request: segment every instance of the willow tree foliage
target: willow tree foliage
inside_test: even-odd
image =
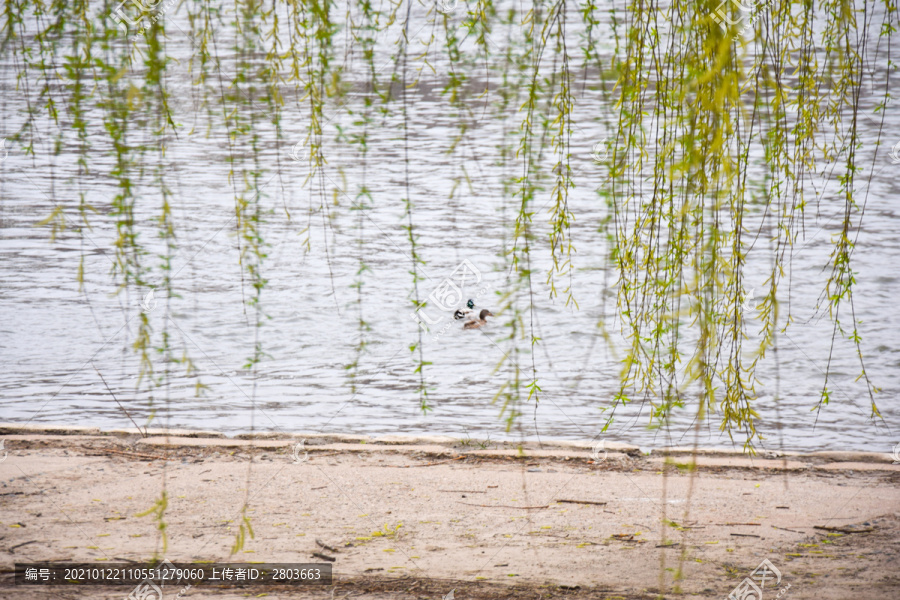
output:
[[[802,236],[805,215],[822,204],[841,207],[842,220],[821,285],[820,305],[834,325],[829,344],[846,337],[858,350],[860,377],[865,380],[873,418],[879,416],[866,368],[854,309],[852,256],[862,221],[874,154],[862,152],[880,145],[882,120],[890,103],[891,43],[897,20],[896,3],[770,2],[739,11],[740,5],[675,2],[665,7],[633,3],[623,12],[621,50],[614,64],[619,123],[609,148],[610,197],[613,208],[614,259],[619,269],[619,309],[630,345],[617,402],[628,402],[633,389],[654,397],[655,415],[663,419],[684,402],[684,385],[699,381],[699,412],[720,410],[722,430],[744,430],[751,445],[755,436],[756,370],[760,360],[777,347],[779,333],[793,322],[787,291],[792,250]],[[770,266],[763,299],[752,311],[761,334],[758,346],[745,347],[750,322],[744,274],[747,255],[755,244],[767,244]],[[821,403],[829,402],[829,362],[821,389]],[[747,217],[751,206],[764,214],[762,220]],[[862,137],[864,116],[873,135]],[[835,184],[822,194],[822,181]]]
[[[533,353],[541,343],[534,321],[536,283],[549,286],[551,296],[577,310],[580,291],[572,284],[579,257],[571,227],[580,218],[570,201],[577,184],[607,208],[607,219],[592,225],[606,233],[617,280],[617,315],[627,348],[612,409],[637,400],[651,402],[656,423],[666,423],[677,407],[694,406],[699,420],[714,412],[723,431],[740,432],[752,449],[756,434],[757,368],[793,321],[787,292],[793,250],[802,238],[807,215],[823,203],[841,208],[841,225],[821,280],[820,307],[834,326],[827,345],[845,340],[856,347],[874,419],[878,414],[855,317],[853,257],[884,115],[891,105],[892,45],[898,10],[892,1],[646,2],[452,0],[438,4],[418,1],[127,0],[120,4],[79,0],[5,0],[2,18],[2,56],[27,107],[10,139],[28,154],[49,121],[56,149],[74,148],[78,173],[112,178],[119,189],[109,206],[93,206],[84,192],[76,199],[54,197],[57,207],[42,221],[52,236],[65,229],[84,232],[100,219],[112,219],[117,233],[111,275],[124,294],[147,295],[152,274],[159,297],[174,297],[172,256],[179,247],[179,226],[164,160],[171,137],[198,130],[228,132],[227,164],[245,315],[258,334],[243,366],[252,371],[266,358],[264,335],[267,243],[262,200],[283,184],[280,161],[295,160],[307,166],[308,208],[285,217],[303,225],[307,247],[320,242],[331,266],[328,230],[337,206],[357,211],[355,298],[359,335],[348,371],[353,391],[368,346],[366,229],[379,205],[369,185],[368,147],[392,115],[403,119],[401,157],[407,173],[401,192],[410,276],[408,294],[414,309],[426,305],[417,224],[419,200],[412,196],[409,103],[423,74],[441,72],[444,83],[440,98],[459,123],[449,153],[463,141],[478,144],[468,130],[472,115],[503,120],[502,147],[482,149],[502,168],[508,285],[502,296],[506,382],[496,394],[509,425],[544,393]],[[141,313],[134,349],[141,357],[141,381],[155,389],[168,385],[171,365],[182,363],[192,375],[191,358],[173,354],[169,329],[155,331]],[[591,170],[574,164],[588,149],[572,146],[585,87],[598,92],[609,115],[606,138],[595,142]],[[757,306],[751,306],[744,273],[749,252],[763,249],[769,262],[766,290]],[[334,140],[357,149],[360,167],[349,184],[327,164]],[[282,129],[288,89],[310,115],[301,144]],[[427,358],[419,328],[412,344],[421,407],[428,411]],[[175,64],[190,73],[189,93],[168,89]],[[464,164],[454,174],[453,198],[474,185]],[[191,120],[181,122],[172,102],[191,102]],[[169,51],[174,37],[189,39],[187,57]],[[831,399],[830,370],[822,380],[821,405]],[[349,116],[350,126],[332,127],[338,113]],[[263,156],[272,142],[280,148],[275,161]],[[537,257],[550,259],[548,270],[535,267]]]

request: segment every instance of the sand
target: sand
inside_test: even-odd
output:
[[[762,598],[900,598],[900,468],[886,455],[855,453],[796,454],[768,459],[716,451],[671,450],[666,456],[644,456],[635,448],[611,444],[593,456],[589,444],[563,442],[517,447],[440,438],[337,436],[306,436],[301,449],[297,439],[231,439],[202,432],[155,433],[149,437],[81,429],[31,429],[0,425],[7,456],[0,463],[0,549],[3,559],[0,598],[125,598],[131,590],[123,586],[14,586],[10,572],[14,562],[57,561],[98,563],[150,560],[162,545],[153,516],[139,517],[167,490],[168,561],[319,562],[313,551],[334,557],[335,586],[220,588],[207,583],[188,590],[183,598],[343,598],[443,598],[453,589],[455,598],[653,598],[726,598],[765,558],[782,575],[777,587],[765,584]],[[231,556],[245,499],[254,534]],[[179,590],[166,590],[166,599],[174,598]]]

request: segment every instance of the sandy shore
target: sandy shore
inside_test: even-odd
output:
[[[165,487],[169,501],[165,516],[169,561],[322,562],[313,551],[334,557],[335,588],[222,588],[197,585],[182,597],[228,599],[260,596],[280,598],[441,598],[453,590],[456,599],[521,597],[652,598],[662,590],[667,598],[726,598],[766,558],[782,574],[778,588],[765,584],[762,598],[900,598],[900,467],[887,455],[859,453],[816,453],[752,459],[732,452],[671,450],[666,456],[643,456],[636,448],[612,444],[593,456],[589,444],[561,442],[519,447],[436,438],[305,435],[302,450],[297,439],[231,439],[205,432],[153,432],[145,439],[127,431],[0,426],[6,457],[0,464],[0,551],[3,557],[0,598],[125,598],[131,590],[124,587],[13,587],[10,573],[13,563],[41,561],[102,562],[146,561],[161,545],[153,518],[134,516],[150,509]],[[230,557],[246,496],[255,537]]]

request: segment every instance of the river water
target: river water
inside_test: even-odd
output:
[[[589,155],[595,143],[607,136],[615,111],[593,85],[578,89],[571,146],[576,185],[568,202],[577,219],[570,228],[576,251],[572,279],[578,310],[551,296],[546,285],[549,186],[535,199],[534,326],[540,341],[531,355],[526,341],[511,355],[504,313],[480,331],[467,331],[431,304],[429,318],[442,320],[422,341],[432,411],[424,416],[419,407],[415,320],[411,316],[412,264],[406,217],[403,122],[398,112],[376,119],[366,159],[338,133],[351,129],[361,107],[360,94],[349,96],[346,106],[328,105],[324,144],[328,163],[323,179],[307,181],[308,163],[291,159],[292,146],[306,138],[310,106],[288,85],[280,139],[265,122],[266,108],[257,104],[241,110],[256,111],[264,241],[261,348],[266,353],[255,374],[244,367],[257,341],[253,310],[245,304],[252,290],[241,277],[227,134],[221,124],[210,128],[192,100],[185,65],[171,65],[167,78],[177,122],[185,124],[161,158],[151,151],[140,158],[147,171],[136,183],[141,199],[135,213],[153,286],[161,282],[154,229],[161,198],[150,187],[153,169],[162,164],[172,200],[178,245],[172,269],[176,298],[131,288],[118,293],[110,272],[117,229],[108,207],[118,188],[106,174],[114,166],[99,112],[91,122],[91,174],[79,173],[77,147],[63,121],[65,144],[55,146],[56,124],[37,120],[34,156],[10,141],[2,165],[0,228],[0,413],[3,421],[130,428],[120,402],[138,423],[212,429],[232,434],[246,431],[438,434],[477,439],[610,439],[652,448],[673,445],[733,446],[714,423],[692,428],[693,404],[664,429],[648,429],[649,404],[638,402],[620,409],[611,428],[600,436],[607,406],[618,389],[622,341],[616,316],[616,273],[609,267],[607,241],[599,226],[608,210],[595,191],[605,176]],[[900,120],[892,108],[885,113],[883,145],[868,167],[874,173],[854,256],[856,309],[869,378],[882,390],[876,397],[885,422],[873,421],[854,346],[839,340],[832,361],[832,403],[815,413],[829,355],[830,321],[814,311],[844,205],[829,194],[807,211],[805,233],[793,252],[789,301],[795,321],[778,342],[779,403],[775,403],[776,365],[773,353],[760,372],[758,411],[766,449],[889,451],[899,441],[897,396],[900,391],[900,320],[892,304],[900,295],[899,166],[889,158]],[[471,272],[462,297],[476,297],[478,305],[496,309],[511,286],[507,259],[516,200],[503,195],[503,180],[515,175],[517,164],[502,164],[497,148],[520,126],[519,101],[502,114],[486,99],[472,101],[467,132],[457,145],[458,121],[439,90],[446,81],[446,61],[435,55],[436,73],[424,68],[418,86],[409,88],[409,192],[420,267],[419,295],[424,299],[463,263]],[[136,389],[139,362],[132,350],[143,300],[158,344],[165,328],[176,357],[188,354],[198,376],[184,376],[184,365],[171,364],[167,386]],[[542,392],[540,405],[527,404],[518,425],[507,433],[494,398],[515,362],[528,374],[535,364]],[[14,60],[2,57],[3,114],[0,137],[11,137],[23,127],[27,92],[16,88]],[[360,337],[356,282],[361,258],[368,269],[362,274],[362,314],[368,326],[354,394],[348,376]],[[168,53],[185,58],[192,52],[184,15],[171,9]],[[59,204],[71,225],[51,241],[48,228],[35,226]],[[83,236],[77,232],[79,190],[98,208]],[[763,289],[765,254],[748,268],[748,288]],[[364,216],[355,207],[363,177],[373,196]],[[875,119],[860,119],[864,140],[871,142],[877,133]],[[390,44],[379,46],[376,62],[388,72]],[[224,42],[220,49],[226,74],[234,63]],[[614,334],[612,347],[599,335],[598,321]],[[140,129],[131,143],[153,143],[151,135]],[[76,273],[84,256],[84,289],[80,292]],[[348,80],[365,69],[358,62],[348,68]],[[430,32],[419,27],[413,40],[426,40]],[[207,387],[203,396],[195,397],[197,378]],[[168,366],[156,357],[157,376]],[[114,402],[98,371],[119,400]]]

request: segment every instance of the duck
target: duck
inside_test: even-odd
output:
[[[476,329],[484,326],[487,324],[486,317],[489,316],[494,316],[490,310],[486,309],[482,309],[480,312],[479,317],[471,319],[465,322],[463,326],[464,329]]]
[[[474,308],[475,304],[473,299],[469,299],[466,304],[467,308],[461,309],[457,309],[454,314],[454,319],[459,320],[466,319],[474,317]]]

